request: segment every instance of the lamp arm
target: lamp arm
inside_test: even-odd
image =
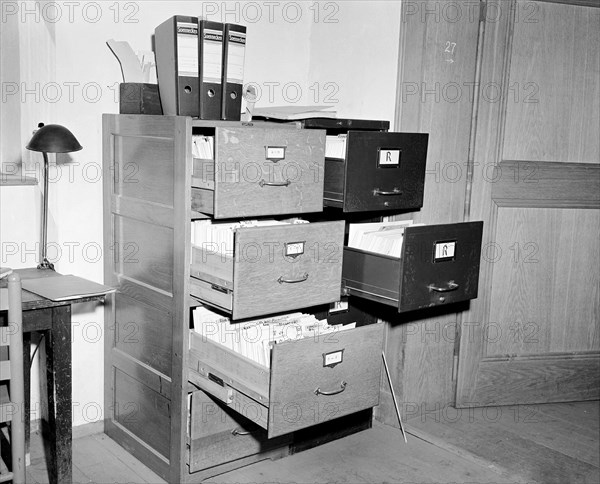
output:
[[[44,160],[44,189],[43,196],[42,219],[41,237],[40,256],[40,263],[37,268],[45,268],[54,269],[53,265],[47,259],[47,230],[49,183],[48,175],[49,165],[48,156],[46,152],[42,152]]]

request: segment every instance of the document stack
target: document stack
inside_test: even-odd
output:
[[[205,307],[194,308],[193,315],[194,331],[211,341],[222,345],[268,368],[270,367],[271,348],[276,344],[312,337],[316,338],[339,331],[355,328],[355,323],[343,325],[329,325],[326,320],[319,320],[313,315],[298,312],[280,315],[269,318],[259,319],[233,324],[229,318],[216,313]]]
[[[409,226],[421,225],[423,224],[413,224],[412,221],[395,221],[391,222],[369,223],[349,224],[349,235],[348,246],[371,252],[373,252],[400,258],[401,256],[404,232],[405,228]]]
[[[257,227],[305,223],[309,223],[303,219],[295,218],[282,221],[273,219],[251,220],[245,220],[237,222],[215,222],[211,219],[196,220],[192,221],[191,240],[192,245],[204,248],[209,249],[213,252],[225,255],[232,255],[234,250],[234,234],[236,230],[240,228]]]
[[[194,158],[198,158],[210,160],[214,159],[214,136],[192,135],[192,153]]]
[[[345,159],[346,155],[346,149],[347,135],[345,134],[335,136],[333,135],[327,135],[326,138],[325,157],[328,158],[341,159]]]

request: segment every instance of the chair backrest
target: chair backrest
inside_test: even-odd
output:
[[[24,396],[23,338],[22,327],[22,315],[21,282],[18,274],[10,274],[8,278],[8,291],[2,290],[2,297],[1,310],[8,306],[8,325],[0,328],[0,346],[8,346],[9,362],[0,361],[0,378],[10,380],[7,394],[5,384],[0,391],[0,421],[5,422],[10,421],[10,434],[12,465],[12,472],[0,475],[0,482],[7,480],[12,480],[13,484],[25,483],[25,443],[24,410],[25,405]]]

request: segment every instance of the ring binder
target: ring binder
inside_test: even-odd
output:
[[[155,49],[160,97],[164,114],[199,117],[199,94],[198,77],[199,73],[198,60],[198,21],[197,17],[179,16],[173,16],[155,28]]]
[[[228,120],[239,121],[241,118],[241,112],[242,90],[245,52],[246,36],[246,27],[241,25],[225,23],[223,50],[223,62],[222,83],[223,89],[222,93],[221,116],[222,120]]]
[[[199,76],[198,80],[199,84],[199,113],[200,119],[211,120],[221,120],[222,79],[223,59],[224,25],[223,23],[200,19],[198,23],[198,30]]]

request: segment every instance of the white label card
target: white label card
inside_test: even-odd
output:
[[[343,360],[343,350],[338,350],[340,351],[330,352],[332,353],[323,354],[323,366],[334,366],[342,362]]]
[[[379,149],[379,166],[398,166],[400,162],[400,156],[401,150],[393,150]]]
[[[286,147],[284,146],[266,146],[266,159],[273,160],[281,160],[285,158],[285,151]]]
[[[294,242],[292,243],[286,243],[285,246],[285,255],[288,256],[292,256],[292,257],[300,255],[304,253],[304,248],[305,242]]]
[[[435,245],[435,261],[439,260],[450,259],[454,258],[455,254],[456,245],[456,241],[450,241],[446,242],[437,242]]]

